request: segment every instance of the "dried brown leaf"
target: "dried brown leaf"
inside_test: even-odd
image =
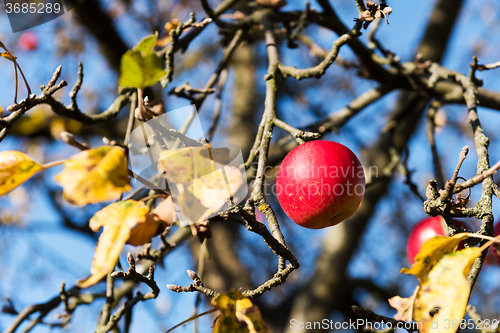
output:
[[[404,321],[410,322],[412,319],[413,306],[415,298],[417,294],[419,287],[417,287],[414,292],[412,296],[405,298],[398,296],[393,297],[388,300],[391,307],[395,308],[398,314],[394,315],[394,319]]]

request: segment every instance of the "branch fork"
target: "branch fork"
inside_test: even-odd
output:
[[[127,260],[130,267],[127,272],[120,271],[116,271],[111,274],[112,278],[129,279],[139,282],[143,282],[151,288],[151,292],[143,295],[144,299],[156,298],[160,291],[154,279],[154,275],[155,265],[151,265],[147,276],[143,275],[136,271],[136,265],[135,260],[132,254],[128,252],[127,256]]]

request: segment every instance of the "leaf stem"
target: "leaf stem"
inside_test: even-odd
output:
[[[43,169],[46,169],[60,165],[66,162],[67,160],[68,159],[64,159],[62,160],[58,160],[44,164],[42,166]]]
[[[500,242],[500,235],[497,236],[497,237],[483,236],[479,238],[489,239],[489,241],[482,246],[480,248],[481,252],[483,251],[493,244],[493,243]]]
[[[165,194],[153,194],[155,195],[150,195],[143,198],[138,201],[145,202],[151,199],[160,198],[167,198],[171,195]]]

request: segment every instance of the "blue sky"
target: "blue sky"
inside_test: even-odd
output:
[[[21,227],[0,227],[0,261],[4,267],[0,273],[0,294],[11,295],[19,310],[30,304],[44,301],[57,294],[62,279],[69,285],[88,274],[95,244],[91,238],[61,228],[56,212],[49,208],[46,189],[35,186],[41,177],[35,177],[14,195],[0,199],[1,211],[19,209],[23,211]],[[39,92],[38,86],[47,82],[58,64],[64,65],[62,77],[72,85],[76,77],[77,59],[83,62],[85,75],[83,92],[80,102],[86,112],[105,108],[115,99],[117,75],[111,71],[99,52],[95,42],[79,29],[73,33],[80,35],[86,50],[76,56],[59,56],[55,42],[59,25],[67,26],[72,14],[32,29],[40,38],[40,47],[35,53],[16,50],[14,46],[20,33],[12,34],[5,14],[0,14],[0,38],[16,55],[34,91]],[[416,283],[416,279],[397,273],[402,265],[408,265],[407,259],[393,257],[405,255],[395,252],[407,235],[393,232],[392,221],[396,207],[387,199],[380,203],[364,237],[361,246],[349,268],[349,275],[358,278],[375,278],[378,284],[385,287],[392,285],[397,278],[406,295],[410,295]],[[478,50],[481,64],[500,60],[498,25],[500,5],[491,0],[486,3],[468,0],[461,14],[443,62],[445,66],[464,73],[468,72],[473,48]],[[192,314],[195,294],[176,294],[166,289],[165,284],[189,285],[190,281],[185,271],[194,268],[187,247],[180,247],[166,258],[165,270],[158,270],[156,277],[161,290],[159,299],[141,304],[134,311],[134,318],[145,318],[133,322],[132,332],[148,331],[155,332],[164,331]],[[389,25],[382,24],[377,34],[384,46],[399,55],[402,61],[411,60],[434,1],[424,0],[413,2],[395,0],[388,3],[393,9]],[[372,143],[385,123],[385,117],[394,105],[397,94],[391,93],[356,117],[336,134],[330,134],[325,138],[346,144],[361,157],[363,147]],[[468,126],[457,128],[448,125],[436,137],[438,149],[442,157],[445,175],[451,175],[462,145],[469,145],[471,150],[460,174],[467,178],[474,175],[476,154]],[[296,253],[303,267],[292,278],[306,278],[311,272],[325,232],[300,228],[281,215],[285,237],[298,249],[308,246],[308,252]],[[415,170],[413,178],[423,195],[428,178],[433,178],[430,166],[431,155],[426,138],[424,122],[420,122],[416,135],[410,143],[409,167]],[[354,78],[351,92],[337,90],[326,84],[316,91],[306,91],[305,97],[312,101],[317,101],[324,111],[331,112],[344,106],[351,98],[373,87],[374,83]],[[77,150],[57,142],[41,150],[28,150],[28,142],[8,136],[0,145],[0,150],[27,150],[37,157],[50,161],[75,154]],[[478,109],[485,132],[491,139],[490,156],[492,164],[500,159],[500,150],[497,136],[500,123],[497,111]],[[296,105],[294,95],[280,99],[278,110],[285,120],[298,127],[306,125],[314,120],[310,113],[302,112],[304,107]],[[13,67],[8,61],[0,59],[0,104],[4,109],[13,102]],[[98,301],[94,306],[78,308],[71,326],[71,332],[87,332],[94,326],[102,301]],[[176,78],[172,86],[188,81],[194,86],[203,86],[217,64],[207,59],[196,71],[187,71]],[[150,32],[145,31],[132,18],[122,17],[115,22],[130,47]],[[305,48],[283,51],[281,56],[284,63],[304,67],[312,64]],[[418,200],[409,194],[405,214],[411,226],[426,216]],[[340,1],[333,4],[347,25],[358,14],[354,1]],[[310,26],[307,31],[312,33],[318,44],[329,50],[336,37],[332,32]],[[444,110],[450,123],[466,123],[466,108],[462,106],[446,106]],[[499,267],[486,269],[479,284],[499,288]],[[195,51],[203,42],[219,39],[215,26],[209,26],[189,49]],[[497,71],[479,73],[487,89],[500,90]],[[200,111],[203,128],[208,129],[210,122],[213,98],[209,98]],[[228,85],[223,102],[222,117],[230,117],[232,88]],[[91,207],[83,213],[66,205],[67,210],[84,221],[102,206]],[[397,175],[390,192],[409,193],[401,176]],[[341,76],[351,78],[354,72],[344,73],[336,66],[332,66],[324,80]],[[169,110],[188,105],[187,101],[175,99],[164,94]],[[283,10],[304,9],[304,1],[291,1]],[[0,329],[4,329],[13,320],[11,316],[0,314]],[[57,186],[51,180],[60,167],[41,175],[53,186]],[[208,332],[212,319],[206,318],[201,320],[201,332]],[[29,199],[29,205],[16,205],[15,196],[23,198],[25,194]],[[352,58],[352,52],[345,46],[340,53],[344,58]],[[242,258],[254,258],[248,249],[241,248]],[[477,202],[481,190],[473,189],[472,201]],[[263,279],[262,270],[255,270],[254,277],[258,280]],[[49,332],[48,327],[38,326],[33,332]],[[278,291],[263,300],[269,302],[279,295]],[[500,213],[498,201],[494,199],[494,213]],[[192,331],[191,325],[187,325],[177,332]],[[368,302],[366,296],[360,293],[359,302]],[[249,244],[256,238],[244,234]],[[59,98],[67,99],[68,87]],[[471,220],[472,225],[477,228],[480,224]],[[255,245],[264,251],[265,244]],[[100,285],[94,290],[103,290],[104,286]],[[311,6],[320,9],[314,1]],[[55,321],[49,315],[46,321]],[[366,33],[360,38],[366,41]],[[257,50],[264,51],[261,44]],[[297,84],[307,86],[305,81]],[[259,72],[259,79],[265,72]]]

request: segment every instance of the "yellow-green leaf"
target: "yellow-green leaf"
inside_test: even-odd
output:
[[[261,313],[257,306],[252,304],[252,302],[238,291],[232,290],[226,294],[222,294],[212,300],[212,305],[216,307],[220,312],[220,315],[214,324],[213,333],[267,333],[269,331],[262,319]]]
[[[22,152],[14,151],[4,151],[0,153],[0,196],[1,196],[9,192],[27,180],[37,172],[43,169],[39,164],[35,162],[28,156]]]
[[[413,308],[413,319],[423,325],[419,332],[424,333],[430,332],[451,333],[456,331],[457,325],[453,326],[452,323],[459,323],[464,317],[469,297],[470,287],[466,279],[474,260],[481,255],[480,249],[476,247],[445,254],[431,270],[422,282],[416,296]],[[440,310],[432,317],[429,313],[436,308]],[[443,325],[446,320],[451,325]]]
[[[82,205],[107,201],[116,200],[122,193],[131,189],[126,158],[123,148],[107,146],[102,146],[88,150],[75,155],[64,163],[64,170],[56,176],[56,180],[61,184],[64,190],[64,196],[70,202],[77,205]]]
[[[422,282],[434,265],[447,253],[454,251],[462,240],[468,238],[467,234],[463,233],[459,233],[452,237],[436,236],[426,241],[422,246],[420,251],[415,258],[415,262],[410,269],[405,268],[401,269],[401,273],[414,275]]]
[[[150,53],[155,45],[155,44],[158,34],[156,31],[155,34],[142,38],[140,42],[135,46],[133,50],[146,53]]]
[[[224,158],[220,155],[229,154],[228,149],[222,148],[213,148],[207,145],[196,147],[189,147],[172,150],[167,150],[160,152],[158,161],[160,170],[166,172],[168,176],[168,181],[172,182],[176,184],[183,183],[205,176],[221,168],[226,161],[219,161]]]
[[[157,36],[156,34],[145,38],[135,47],[131,50],[129,50],[121,57],[121,64],[119,85],[125,87],[132,87],[140,89],[153,85],[161,79],[166,74],[162,67],[163,61],[153,50],[153,49]]]
[[[104,227],[103,231],[99,238],[97,246],[95,250],[91,271],[92,275],[88,279],[78,282],[78,287],[85,288],[92,286],[113,270],[117,262],[121,251],[130,236],[130,232],[137,224],[144,223],[149,212],[149,208],[142,202],[138,202],[133,200],[126,200],[113,203],[99,211],[90,219],[89,225],[92,230],[97,231],[102,227]]]

